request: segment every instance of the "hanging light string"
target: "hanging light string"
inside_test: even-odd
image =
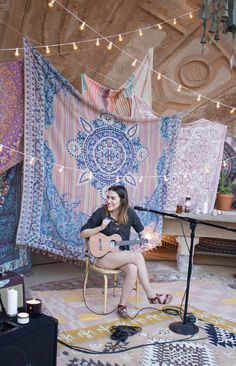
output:
[[[62,44],[42,45],[34,46],[34,48],[41,48],[45,49],[48,57],[50,53],[50,47],[54,47],[62,45],[73,45],[74,50],[76,44],[95,41],[95,39],[97,43],[100,39],[103,39],[110,44],[108,44],[108,49],[111,50],[113,46],[118,49],[127,56],[132,59],[132,66],[135,67],[137,63],[141,64],[143,61],[138,60],[115,44],[109,41],[109,38],[118,36],[117,35],[109,36],[105,37],[98,32],[73,13],[63,5],[56,0],[54,0],[49,3],[52,4],[56,3],[78,20],[79,20],[84,29],[85,26],[90,29],[97,34],[100,38],[85,40],[77,42],[61,43]],[[202,98],[208,101],[216,104],[216,108],[219,109],[221,105],[230,110],[231,115],[235,112],[236,108],[215,100],[202,95],[187,88],[177,83],[173,80],[146,65],[143,66],[153,73],[157,74],[157,80],[161,80],[162,78],[177,86],[177,91],[179,92],[182,90],[184,90],[191,94],[196,96],[199,102]],[[173,18],[164,22],[156,24],[138,30],[142,34],[142,30],[152,28],[156,26],[160,29],[161,25],[169,22],[178,18]],[[19,56],[19,51],[25,48],[8,48],[6,49],[0,49],[1,50],[15,50],[15,57]],[[193,15],[191,14],[195,12],[200,9],[195,9],[194,11],[183,14],[179,18],[184,17],[187,13],[192,19]],[[0,20],[0,23],[7,25],[10,28],[23,35],[23,34],[7,24]],[[74,62],[77,62],[64,55],[62,56]],[[133,30],[135,31],[126,32],[127,34],[137,32],[137,30]],[[86,65],[84,66],[93,71],[95,69],[90,68]],[[105,74],[99,73],[104,76],[107,77]],[[163,103],[157,102],[160,104],[165,104]],[[77,63],[82,66],[78,61]],[[112,80],[109,76],[108,79]],[[118,37],[120,38],[121,33]],[[126,33],[122,33],[123,35]],[[56,51],[56,53],[60,53]],[[191,114],[192,112],[188,113]]]
[[[53,163],[50,161],[45,160],[47,159],[40,158],[27,154],[3,144],[0,144],[0,153],[2,152],[4,148],[11,151],[12,152],[22,155],[24,159],[26,159],[31,166],[33,166],[37,161],[42,163],[42,162],[50,165],[57,169],[59,173],[61,173],[65,170],[68,170],[78,172],[80,171],[80,169],[62,165],[57,163]],[[139,182],[141,183],[143,179],[152,179],[150,178],[156,179],[163,178],[166,183],[172,176],[171,174],[164,174],[166,175],[161,175],[137,176]],[[227,167],[227,161],[229,161],[235,158],[236,158],[236,153],[233,157],[226,159],[225,158],[222,162],[223,167]],[[199,171],[203,170],[207,173],[208,173],[212,170],[206,166],[195,170]],[[116,179],[117,182],[122,180],[122,179],[126,178],[126,176],[122,176],[122,177],[117,176]],[[93,178],[92,172],[90,170],[89,175],[89,179]]]
[[[53,3],[56,3],[60,6],[82,24],[94,32],[102,39],[108,42],[108,49],[111,49],[113,45],[116,49],[117,49],[122,53],[133,60],[132,63],[135,62],[135,64],[137,63],[141,64],[143,62],[135,58],[130,54],[121,48],[97,31],[92,27],[86,23],[76,15],[58,1],[54,0]],[[190,94],[195,95],[198,99],[199,101],[199,96],[200,94],[189,89],[189,88],[185,87],[164,75],[163,75],[158,71],[155,70],[146,65],[143,66],[157,75],[157,78],[163,78],[174,84],[178,86],[177,91],[179,92],[182,90],[188,91]],[[217,109],[221,107],[219,106],[223,106],[226,108],[230,109],[231,114],[235,112],[235,107],[226,104],[212,99],[202,95],[200,97],[208,101],[215,103]],[[161,28],[161,23],[156,24],[160,30]],[[194,10],[197,11],[198,9]]]
[[[78,49],[74,46],[85,43],[93,43],[95,42],[100,43],[101,40],[105,40],[107,41],[114,38],[118,38],[120,42],[122,42],[124,36],[136,33],[139,33],[140,36],[142,36],[144,31],[158,27],[159,30],[163,28],[161,27],[165,24],[174,23],[172,24],[176,25],[178,19],[185,18],[183,17],[190,16],[188,17],[193,18],[192,14],[197,12],[201,8],[198,8],[190,12],[185,13],[177,17],[169,19],[165,21],[148,26],[129,31],[121,33],[110,35],[109,35],[105,37],[97,32],[91,27],[81,19],[77,17],[68,9],[59,2],[55,0],[52,4],[56,3],[63,8],[73,16],[74,16],[81,22],[80,30],[84,30],[85,26],[89,28],[94,32],[98,33],[99,34],[99,38],[94,38],[90,39],[71,42],[58,43],[54,44],[49,44],[48,47],[71,46],[72,46],[76,49]],[[14,51],[17,49],[15,48],[0,48],[0,51]],[[37,45],[33,47],[36,48],[44,48],[48,46],[42,45]],[[18,48],[18,51],[24,49],[23,46],[22,48]],[[49,1],[48,5],[51,3]]]

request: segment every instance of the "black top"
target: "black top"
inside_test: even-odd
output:
[[[110,213],[106,211],[105,207],[101,207],[94,212],[86,224],[82,226],[81,231],[85,230],[86,229],[91,229],[97,227],[102,224],[103,219],[108,218],[112,219],[111,220],[111,221],[104,230],[100,231],[105,235],[110,236],[114,234],[118,234],[121,236],[122,240],[129,240],[130,236],[131,227],[133,227],[136,232],[139,233],[144,230],[144,228],[138,216],[135,211],[131,208],[129,206],[128,211],[128,223],[126,224],[118,224],[114,219],[110,217]]]

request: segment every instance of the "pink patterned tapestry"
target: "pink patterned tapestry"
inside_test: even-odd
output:
[[[203,203],[207,201],[208,205],[208,212],[212,212],[214,207],[221,167],[226,130],[227,126],[204,119],[200,119],[192,123],[184,124],[181,126],[179,135],[177,141],[177,146],[175,156],[172,162],[168,179],[166,209],[175,211],[177,205],[184,205],[186,195],[191,197],[191,212],[202,211],[203,207]]]
[[[86,101],[82,95],[51,66],[45,58],[25,42],[25,84],[26,88],[25,149],[23,194],[21,213],[17,236],[17,244],[35,248],[65,258],[78,260],[84,258],[84,242],[80,237],[80,228],[94,210],[102,204],[107,189],[110,185],[119,183],[125,185],[129,191],[130,203],[161,210],[164,206],[166,197],[163,178],[163,173],[168,171],[175,148],[177,135],[181,118],[161,117],[143,118],[137,115],[137,118],[119,116],[97,108]],[[142,215],[142,221],[146,229],[158,227],[158,218],[153,215]]]
[[[23,65],[22,61],[11,61],[9,62],[0,63],[0,137],[0,173],[2,173],[21,161],[24,156],[16,151],[22,151],[22,141],[24,117],[24,95],[23,72]]]
[[[227,136],[225,140],[224,147],[223,157],[223,161],[225,162],[224,166],[222,167],[228,179],[230,177],[233,184],[233,192],[235,196],[233,204],[233,208],[235,208],[236,210],[236,138],[232,136]]]

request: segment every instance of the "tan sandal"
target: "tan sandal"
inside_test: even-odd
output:
[[[156,294],[156,296],[152,298],[148,298],[149,303],[152,304],[168,304],[173,300],[173,296],[170,294]]]
[[[122,305],[118,305],[117,310],[117,312],[121,317],[126,318],[128,317],[127,308],[126,306]]]

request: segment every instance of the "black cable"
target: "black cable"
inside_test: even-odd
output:
[[[170,344],[180,342],[188,342],[192,341],[193,342],[207,339],[208,337],[193,339],[192,338],[195,334],[183,339],[179,339],[170,341],[161,342],[155,341],[157,342],[151,343],[143,344],[131,347],[126,348],[121,350],[115,351],[107,351],[109,352],[103,351],[92,351],[89,349],[88,349],[81,347],[70,345],[65,342],[58,339],[58,342],[76,351],[79,351],[83,353],[90,354],[98,355],[101,354],[112,354],[121,353],[135,349],[151,346],[158,345]]]

